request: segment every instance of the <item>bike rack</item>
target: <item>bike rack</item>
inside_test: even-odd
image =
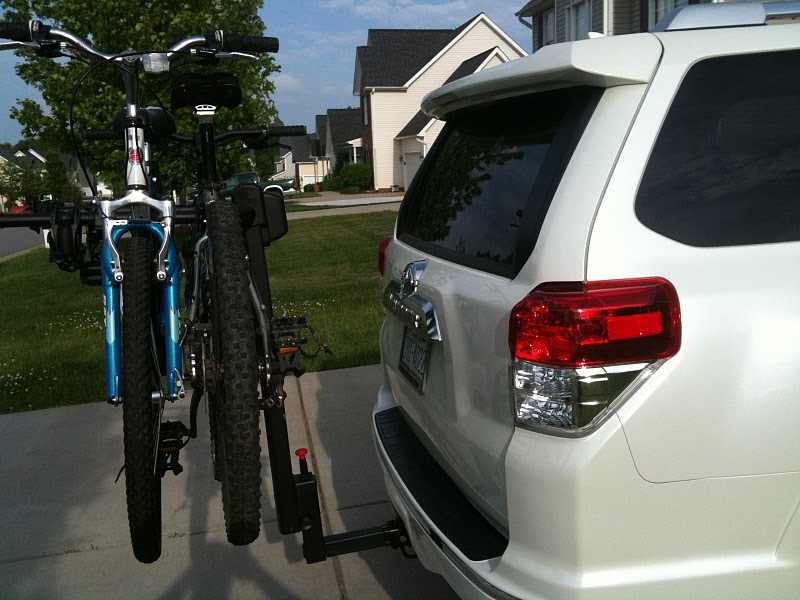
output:
[[[403,523],[399,518],[379,526],[331,535],[324,535],[322,524],[317,478],[308,468],[307,448],[298,449],[295,453],[299,461],[300,472],[294,474],[284,407],[282,403],[264,408],[275,503],[278,519],[279,530],[284,534],[302,533],[304,558],[310,564],[324,561],[331,557],[383,547],[389,547],[402,550],[404,556],[413,557],[408,536]]]

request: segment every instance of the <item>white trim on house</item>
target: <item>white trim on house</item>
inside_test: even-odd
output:
[[[31,148],[29,148],[28,151],[32,156],[38,160],[43,163],[47,162],[46,158]]]
[[[446,53],[475,27],[482,21],[488,26],[504,41],[517,51],[521,57],[527,56],[527,52],[521,47],[511,38],[485,14],[481,13],[437,54],[404,84],[403,88],[407,88],[415,82],[421,76]]]
[[[485,69],[487,64],[495,58],[499,58],[504,62],[510,62],[511,60],[505,52],[499,47],[495,47],[493,50],[471,74],[477,73]],[[424,143],[424,138],[430,128],[431,128],[438,119],[431,118],[421,130],[417,133],[405,136],[399,136],[394,138],[397,140],[404,140],[414,138],[418,138],[419,142]]]

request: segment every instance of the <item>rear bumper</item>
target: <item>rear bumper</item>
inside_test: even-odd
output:
[[[580,440],[556,438],[518,429],[508,448],[506,462],[509,534],[506,547],[496,556],[476,558],[463,541],[451,539],[446,532],[452,528],[426,500],[413,492],[422,488],[397,460],[393,441],[382,439],[381,415],[400,413],[388,387],[381,387],[373,414],[373,431],[389,497],[408,530],[415,549],[425,567],[442,575],[463,599],[546,599],[733,598],[796,598],[800,583],[800,539],[795,539],[800,528],[790,524],[798,506],[800,473],[659,484],[646,483],[637,473],[618,420],[613,418],[592,435]]]

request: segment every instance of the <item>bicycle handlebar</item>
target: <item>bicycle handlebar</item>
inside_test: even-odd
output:
[[[222,144],[236,140],[243,140],[260,138],[296,137],[306,135],[307,131],[306,126],[272,126],[262,129],[248,129],[227,131],[214,137],[214,144]],[[178,134],[174,134],[169,138],[176,142],[189,143],[194,143],[196,139],[192,136]]]
[[[253,36],[228,33],[222,30],[218,30],[205,35],[206,41],[209,46],[222,51],[235,52],[276,53],[279,51],[279,39],[272,37]]]
[[[16,22],[0,21],[0,37],[22,43],[37,43],[48,40],[60,41],[89,55],[104,60],[120,60],[120,55],[102,52],[85,40],[69,32],[48,26],[37,20],[26,22]],[[278,38],[270,37],[239,35],[218,30],[203,36],[194,36],[188,37],[172,45],[166,52],[167,56],[199,46],[207,46],[214,50],[229,52],[253,52],[258,53],[277,52],[279,48]],[[132,53],[123,53],[128,57]],[[5,49],[0,45],[0,50]]]

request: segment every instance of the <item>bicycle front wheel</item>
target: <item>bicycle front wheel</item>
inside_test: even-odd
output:
[[[144,233],[134,232],[131,238],[123,239],[120,247],[123,260],[125,278],[122,287],[122,377],[123,417],[126,494],[129,525],[134,556],[141,562],[150,564],[161,556],[161,479],[155,468],[158,449],[158,440],[161,412],[159,403],[154,401],[151,394],[158,387],[151,332],[155,246],[152,239]]]
[[[249,289],[249,281],[243,233],[239,212],[232,202],[221,199],[207,206],[208,230],[212,267],[211,300],[215,362],[221,363],[221,385],[216,386],[220,393],[214,396],[215,440],[215,460],[220,464],[223,506],[228,541],[236,545],[249,544],[258,537],[260,529],[260,406],[257,389],[258,381],[258,362],[256,344],[256,324]]]

